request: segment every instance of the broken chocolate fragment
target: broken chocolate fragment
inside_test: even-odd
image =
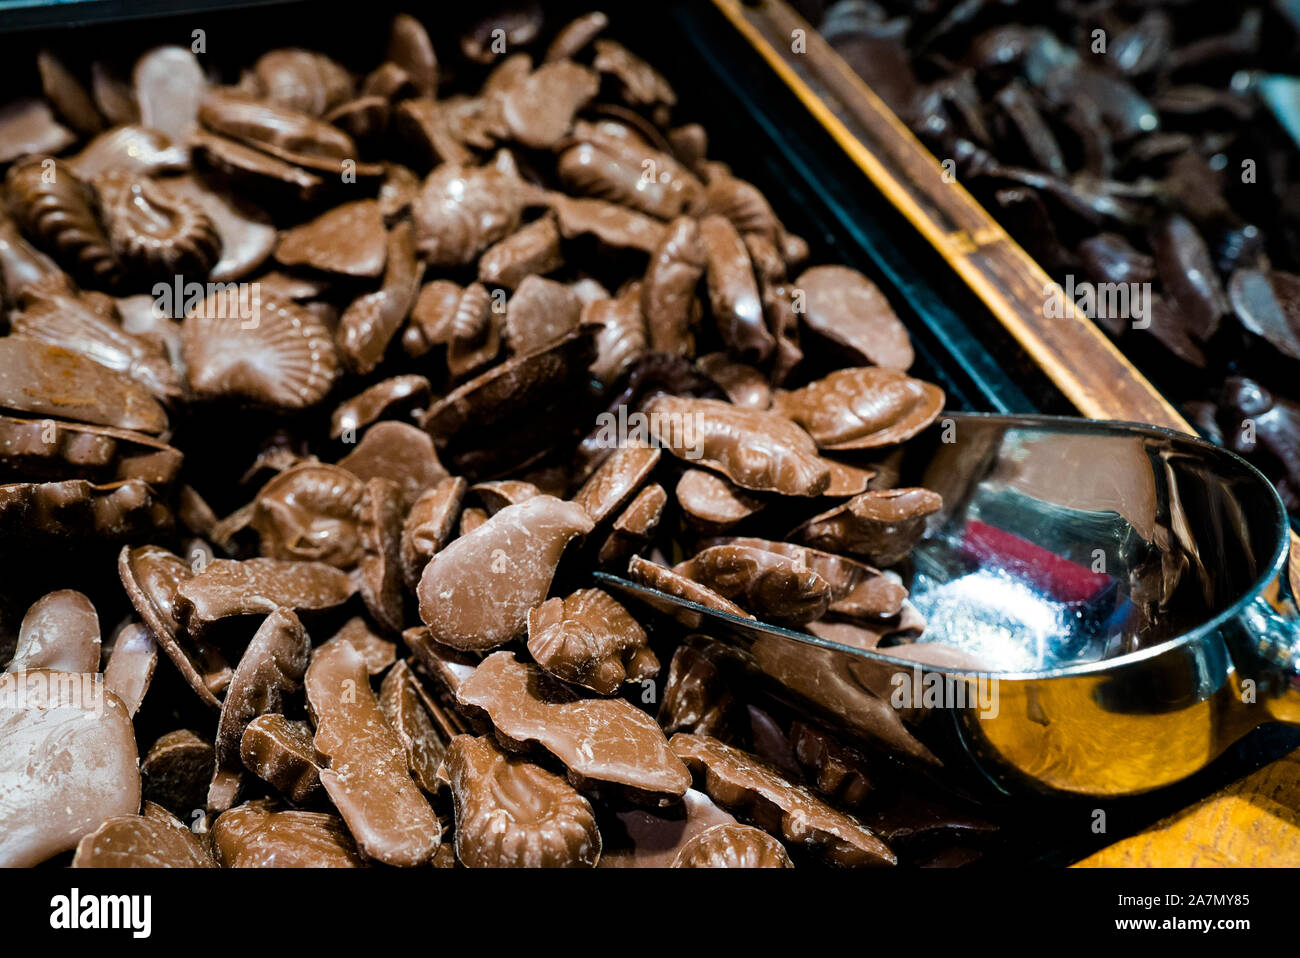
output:
[[[294,803],[301,804],[315,800],[322,792],[318,773],[326,760],[314,748],[312,731],[309,723],[289,719],[273,712],[257,716],[244,728],[239,745],[239,756],[245,768],[265,781]]]

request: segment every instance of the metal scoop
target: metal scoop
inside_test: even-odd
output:
[[[862,649],[712,610],[600,572],[600,585],[647,603],[722,641],[781,695],[896,753],[951,769],[970,765],[1001,791],[1031,790],[1115,797],[1152,790],[1194,774],[1252,728],[1267,721],[1300,724],[1300,619],[1284,573],[1289,545],[1287,514],[1274,488],[1259,472],[1234,454],[1181,433],[1134,424],[1049,417],[949,414],[907,446],[898,485],[921,485],[942,493],[945,504],[912,554],[911,600],[928,620],[919,644]]]

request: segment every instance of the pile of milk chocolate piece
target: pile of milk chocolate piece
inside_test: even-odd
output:
[[[928,489],[899,487],[900,447],[941,416],[943,391],[906,373],[914,358],[905,329],[867,276],[814,258],[759,190],[709,155],[706,129],[673,120],[677,94],[656,69],[617,40],[602,13],[555,25],[528,3],[434,40],[417,18],[399,15],[368,73],[304,48],[247,49],[247,62],[212,61],[180,45],[143,50],[128,72],[37,53],[41,93],[0,109],[5,208],[0,245],[7,332],[0,340],[0,542],[12,574],[0,641],[0,864],[100,866],[543,866],[772,867],[964,863],[989,824],[894,783],[902,759],[936,762],[882,696],[877,741],[857,741],[745,684],[727,648],[647,606],[594,586],[596,569],[728,614],[904,654],[925,626],[906,598],[906,558],[942,499]],[[843,667],[791,644],[780,666],[789,682],[857,681]]]
[[[1300,508],[1300,253],[1300,100],[1295,58],[1300,42],[1300,8],[1289,0],[1247,2],[1118,0],[1029,2],[904,0],[793,0],[829,42],[1072,297],[1086,284],[1145,284],[1153,293],[1141,310],[1087,309],[1147,375],[1170,396],[1205,435],[1249,459],[1273,479],[1291,510]]]

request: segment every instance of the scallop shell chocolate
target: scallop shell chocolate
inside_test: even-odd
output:
[[[182,352],[194,392],[201,398],[231,397],[285,409],[303,409],[321,400],[329,391],[339,370],[331,333],[311,310],[274,297],[262,297],[254,290],[246,297],[236,288],[210,295],[182,324]]]
[[[834,450],[871,449],[892,445],[912,437],[931,424],[942,410],[946,396],[939,387],[908,376],[899,370],[886,367],[860,367],[838,370],[798,390],[777,393],[773,407],[809,431],[820,448]]]
[[[222,241],[214,223],[198,203],[173,191],[159,181],[113,170],[100,175],[94,181],[102,217],[114,252],[122,262],[148,278],[163,278],[180,274],[205,279],[221,256]]]
[[[6,186],[11,210],[24,233],[85,283],[94,286],[110,285],[118,279],[118,262],[108,238],[100,227],[93,210],[94,200],[92,192],[64,162],[46,157],[32,156],[11,166],[6,176]]]

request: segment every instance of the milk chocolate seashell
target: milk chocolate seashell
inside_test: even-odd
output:
[[[155,342],[125,331],[120,325],[98,312],[81,297],[57,293],[33,295],[25,308],[12,314],[10,321],[13,332],[56,348],[73,352],[128,377],[157,397],[166,400],[179,398],[182,392],[179,378],[162,346]]]
[[[33,154],[46,155],[59,153],[76,142],[76,135],[56,120],[47,102],[43,99],[16,99],[0,105],[0,163],[7,163]]]
[[[816,496],[826,491],[831,479],[829,467],[816,455],[816,444],[802,428],[776,413],[735,406],[716,400],[660,396],[645,406],[656,438],[678,457],[721,472],[743,488],[799,496]]]
[[[310,803],[322,795],[318,772],[326,760],[314,749],[312,729],[308,722],[288,719],[277,713],[267,713],[252,719],[242,733],[239,749],[240,759],[246,769],[265,781],[294,803],[303,804]]]
[[[394,17],[391,25],[386,58],[406,73],[420,95],[431,97],[435,95],[439,81],[439,67],[436,53],[426,30],[419,20],[408,14],[399,14]]]
[[[706,255],[700,236],[698,221],[691,217],[683,216],[670,223],[660,243],[654,251],[642,285],[642,311],[646,318],[651,348],[658,353],[688,354],[692,347],[691,328],[698,319],[700,309],[696,291],[706,267]]]
[[[369,428],[355,449],[338,462],[339,467],[353,473],[364,480],[382,478],[397,481],[401,486],[406,503],[413,503],[422,492],[447,476],[447,471],[439,461],[432,439],[428,434],[412,425],[395,421],[382,421]]]
[[[172,528],[174,519],[167,505],[148,484],[137,478],[98,485],[84,480],[68,480],[44,483],[12,483],[0,485],[0,534],[18,541],[34,538],[59,537],[116,540]]]
[[[269,218],[262,210],[238,196],[219,189],[196,175],[168,178],[167,185],[170,190],[197,203],[212,221],[220,238],[220,257],[210,270],[208,278],[214,282],[229,282],[245,278],[265,263],[277,243],[277,233]]]
[[[720,545],[707,548],[674,567],[675,572],[705,585],[717,593],[739,604],[763,620],[791,624],[798,624],[821,618],[830,604],[832,591],[828,582],[818,573],[793,559],[773,552],[745,545]]]
[[[266,483],[255,498],[250,526],[259,534],[262,554],[271,558],[324,562],[340,568],[350,568],[361,556],[361,543],[359,529],[363,481],[347,470],[323,463],[307,462],[282,472]]]
[[[9,216],[0,214],[0,291],[8,304],[15,305],[25,300],[28,289],[67,288],[67,277],[54,261],[27,241]]]
[[[486,651],[523,635],[529,610],[544,600],[567,543],[592,531],[593,522],[579,505],[543,495],[501,510],[473,532],[458,539],[434,555],[424,570],[418,588],[421,619],[428,625],[434,639],[455,649]]]
[[[203,843],[186,824],[159,806],[146,802],[144,814],[113,817],[78,842],[72,864],[72,868],[216,868],[215,864]]]
[[[768,409],[772,404],[772,392],[765,377],[754,367],[731,359],[726,353],[718,352],[699,357],[697,363],[701,370],[722,388],[733,404],[756,409]],[[790,414],[778,409],[784,416]]]
[[[391,634],[401,633],[403,626],[403,601],[400,559],[400,543],[405,508],[403,487],[390,478],[372,478],[366,482],[360,510],[360,532],[363,551],[357,575],[360,594],[372,619]]]
[[[701,203],[704,188],[697,178],[668,155],[625,139],[601,137],[574,144],[561,154],[557,164],[557,171],[562,182],[574,192],[622,204],[666,221],[695,208]],[[651,168],[655,171],[653,177],[646,174]]]
[[[386,267],[381,288],[358,298],[345,310],[339,322],[336,338],[339,351],[353,370],[363,374],[372,371],[382,360],[391,341],[410,313],[416,300],[423,268],[416,257],[411,225],[404,221],[397,225],[387,237]]]
[[[563,598],[551,598],[528,612],[528,650],[538,664],[549,673],[561,679],[604,695],[614,695],[623,683],[652,677],[659,672],[659,661],[648,647],[646,633],[624,607],[606,593],[597,589],[583,589]]]
[[[189,167],[189,150],[174,143],[164,133],[132,124],[113,128],[100,134],[90,141],[80,152],[66,160],[67,165],[84,181],[91,181],[97,176],[110,170],[143,176],[182,171]]]
[[[664,77],[647,62],[616,41],[598,38],[595,42],[596,55],[592,65],[599,72],[615,76],[620,81],[624,100],[632,106],[647,107],[659,105],[674,106],[677,101],[675,93]]]
[[[627,572],[629,579],[645,586],[717,611],[721,611],[742,618],[754,619],[753,615],[705,585],[674,570],[637,556],[632,556],[628,563]],[[699,627],[698,615],[690,627]]]
[[[167,427],[167,417],[162,407],[145,389],[125,376],[64,347],[50,345],[22,335],[0,338],[0,407],[29,414],[78,420],[82,422],[158,434]]]
[[[265,99],[271,103],[313,116],[321,116],[350,97],[353,90],[353,81],[346,69],[325,55],[307,50],[292,48],[269,51],[261,56],[253,66],[253,75]]]
[[[596,358],[591,367],[591,373],[607,386],[611,385],[649,349],[647,327],[641,308],[641,284],[633,281],[615,298],[602,298],[586,305],[581,314],[581,324],[596,327]]]
[[[304,266],[327,272],[360,277],[377,277],[384,271],[387,235],[378,203],[372,199],[345,203],[304,224],[284,233],[276,250],[276,259],[286,266]]]
[[[20,624],[14,653],[4,670],[11,673],[31,669],[45,669],[73,673],[94,673],[100,671],[101,641],[99,621],[94,606],[85,595],[74,590],[60,590],[44,595],[29,607]]]
[[[368,143],[382,137],[387,130],[390,116],[389,102],[381,96],[364,96],[344,102],[324,115],[323,120],[343,130],[355,140]]]
[[[161,181],[116,171],[107,171],[94,180],[101,215],[114,251],[123,264],[148,278],[170,278],[176,275],[206,278],[220,257],[221,237],[212,221],[198,203],[173,191]]]
[[[600,11],[593,11],[577,17],[559,30],[548,46],[544,58],[544,63],[562,59],[572,58],[582,51],[586,46],[609,25],[608,15]]]
[[[700,236],[707,265],[707,283],[713,315],[719,334],[730,351],[745,362],[760,363],[767,358],[775,347],[775,342],[766,325],[759,290],[748,251],[739,233],[725,217],[714,214],[700,220]]]
[[[187,48],[176,46],[163,46],[144,54],[136,63],[133,74],[136,100],[139,106],[141,125],[160,131],[176,142],[184,142],[197,125],[200,106],[207,92],[208,82],[197,57]]]
[[[432,391],[428,379],[420,375],[409,374],[392,377],[379,382],[339,405],[331,417],[330,438],[337,439],[349,430],[356,431],[382,418],[397,418],[396,414],[400,407],[414,406],[423,408],[431,397]]]
[[[403,745],[413,775],[425,793],[436,794],[439,789],[438,768],[445,756],[448,739],[436,725],[422,699],[420,681],[406,661],[397,661],[387,672],[381,685],[379,703],[390,725]]]
[[[499,95],[498,100],[504,121],[513,138],[529,148],[548,149],[556,145],[570,130],[575,114],[594,98],[599,89],[599,78],[595,72],[571,61],[562,60],[543,65]]]
[[[158,661],[157,645],[147,627],[137,622],[122,628],[114,639],[104,670],[104,685],[122,700],[129,714],[134,717],[148,692]]]
[[[454,798],[456,858],[463,865],[470,868],[519,867],[534,868],[594,867],[601,854],[601,837],[591,805],[569,782],[528,761],[508,756],[487,737],[459,736],[450,741],[445,758],[446,776]]]
[[[722,476],[703,469],[688,469],[682,475],[675,489],[675,497],[686,521],[696,528],[706,532],[719,532],[730,528],[761,511],[766,504],[756,497],[749,495]]]
[[[673,868],[790,868],[794,867],[783,845],[775,838],[758,828],[737,823],[716,825],[705,830],[693,838],[681,848],[672,864]]]
[[[573,501],[581,505],[595,523],[603,523],[628,504],[659,463],[662,454],[658,448],[645,444],[630,444],[617,447],[586,481],[573,496]]]
[[[29,237],[58,260],[80,279],[89,285],[102,286],[112,284],[118,277],[117,258],[93,211],[94,195],[63,161],[33,156],[12,165],[6,176],[6,186],[10,207],[16,220]]]
[[[485,251],[478,262],[478,278],[483,283],[514,289],[529,275],[544,275],[554,271],[564,265],[560,249],[560,235],[553,218],[546,216],[529,223]]]
[[[283,868],[361,868],[366,864],[347,829],[336,814],[295,809],[277,810],[263,802],[249,802],[222,813],[213,824],[211,831],[214,856],[221,865],[230,868],[278,867]]]
[[[424,568],[431,557],[447,545],[451,540],[468,486],[465,478],[448,476],[421,494],[404,519],[400,550],[404,581],[410,591],[415,591]]]
[[[456,382],[476,373],[495,360],[500,350],[501,337],[504,327],[504,318],[493,307],[493,296],[483,284],[476,282],[468,285],[460,294],[449,318],[446,333],[449,337],[446,361],[452,382]]]
[[[926,517],[942,508],[942,497],[922,487],[865,492],[836,507],[810,519],[793,532],[792,536],[799,541],[824,550],[862,556],[877,565],[889,566],[903,559],[924,533]]]
[[[777,393],[773,408],[807,429],[821,448],[834,450],[873,449],[896,444],[912,437],[934,422],[942,410],[945,399],[943,391],[936,386],[908,376],[899,370],[885,367],[860,367],[838,370],[798,390]]]
[[[640,804],[669,804],[680,800],[690,786],[690,777],[680,760],[670,750],[663,732],[651,717],[622,699],[575,698],[573,693],[547,677],[537,666],[517,662],[512,652],[498,652],[488,656],[460,686],[455,696],[462,705],[488,717],[501,740],[543,748],[567,767],[569,780],[579,787],[612,786]]]
[[[516,355],[526,354],[547,346],[577,329],[581,318],[582,306],[576,295],[567,285],[540,277],[530,275],[524,279],[507,304],[505,334],[511,352]]]
[[[269,614],[279,608],[295,611],[328,609],[342,605],[354,591],[346,573],[320,562],[283,561],[266,558],[255,558],[243,561],[216,559],[177,587],[176,606],[184,623],[191,631],[198,632],[226,617],[256,614]]]
[[[480,252],[517,229],[526,200],[519,183],[493,167],[476,168],[445,164],[436,169],[426,180],[412,206],[418,249],[433,266],[454,266],[470,263]]]
[[[913,350],[906,330],[877,286],[856,270],[841,266],[818,266],[803,272],[793,284],[805,297],[805,311],[803,318],[808,327],[846,351],[856,363],[886,366],[902,370],[909,368],[913,360]]]
[[[325,122],[302,112],[265,102],[230,89],[209,91],[199,110],[199,120],[210,130],[277,154],[294,154],[316,159],[337,161],[359,157],[355,144],[347,134]]]
[[[96,482],[108,482],[136,478],[160,488],[171,484],[177,476],[184,457],[179,450],[141,433],[101,426],[52,420],[0,416],[0,467],[16,478],[41,481],[65,478],[81,478]]]
[[[653,252],[662,240],[665,232],[664,224],[658,220],[621,205],[597,199],[571,197],[559,192],[547,193],[547,202],[556,215],[561,235],[567,240],[586,235],[593,235],[601,242],[611,247],[638,249],[648,253]]]
[[[468,165],[475,157],[466,144],[466,130],[458,124],[451,101],[436,101],[429,97],[418,97],[401,101],[394,110],[394,128],[401,137],[415,146],[430,166],[436,167],[441,164]],[[459,123],[465,123],[462,115]],[[472,140],[475,134],[468,135]]]
[[[633,553],[641,550],[647,545],[662,519],[667,501],[667,494],[661,485],[654,483],[642,489],[616,518],[609,534],[599,551],[597,561],[602,567],[613,567],[622,563]]]
[[[192,388],[200,398],[232,397],[286,409],[305,408],[320,400],[331,388],[339,367],[329,330],[308,309],[270,296],[255,298],[252,310],[242,303],[237,289],[212,295],[182,323],[182,349]]]
[[[43,49],[37,53],[36,61],[44,93],[61,117],[83,136],[92,136],[103,130],[104,122],[86,89],[61,60],[50,51]]]
[[[523,0],[505,6],[476,20],[460,37],[460,50],[465,57],[473,62],[486,65],[492,63],[501,52],[497,49],[498,42],[510,53],[533,42],[543,26],[543,13],[541,5],[535,1]]]
[[[233,180],[245,184],[254,191],[266,192],[276,196],[289,196],[301,202],[312,201],[322,190],[325,184],[319,175],[247,146],[235,140],[196,130],[190,140],[196,160],[203,166],[212,169]]]
[[[0,675],[0,691],[9,705],[0,710],[0,835],[0,867],[32,866],[70,849],[109,818],[137,813],[141,789],[136,746],[130,716],[117,696],[97,685],[93,696],[82,696],[68,690],[87,686],[95,676],[84,674],[85,683],[74,685],[60,681],[58,673],[32,669]]]
[[[705,202],[710,213],[722,215],[742,234],[756,233],[762,236],[779,252],[785,231],[763,193],[748,182],[732,176],[716,176],[710,178],[705,191]]]

